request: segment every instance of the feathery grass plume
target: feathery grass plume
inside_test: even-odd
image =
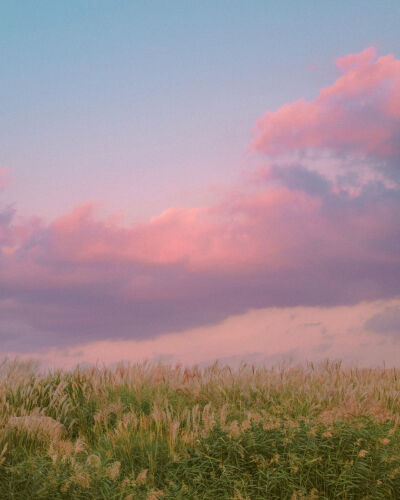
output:
[[[334,498],[353,498],[396,499],[400,490],[400,369],[345,369],[340,363],[309,364],[301,366],[252,367],[244,364],[236,369],[216,363],[204,368],[145,363],[116,365],[113,369],[99,366],[64,371],[40,372],[32,364],[6,360],[0,366],[0,498],[243,498],[295,498],[299,499]]]
[[[61,439],[66,433],[65,427],[59,422],[50,417],[33,414],[32,415],[18,416],[10,417],[7,424],[10,429],[23,430],[30,434],[40,435],[42,437],[46,437],[50,440],[55,441]]]

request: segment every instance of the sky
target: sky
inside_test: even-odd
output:
[[[400,4],[396,1],[299,2],[291,1],[143,2],[90,0],[67,2],[36,1],[0,2],[0,355],[38,359],[43,365],[70,367],[77,363],[159,360],[186,363],[229,362],[276,363],[283,359],[300,360],[333,358],[364,365],[397,364],[400,357],[400,58]]]

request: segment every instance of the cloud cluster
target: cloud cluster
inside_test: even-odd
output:
[[[400,358],[400,338],[399,321],[400,299],[384,301],[364,302],[349,306],[325,307],[293,307],[254,309],[240,315],[232,316],[217,324],[189,329],[183,332],[174,332],[147,339],[99,340],[64,348],[53,348],[43,352],[22,354],[22,359],[36,359],[44,369],[57,367],[72,368],[77,364],[83,365],[101,363],[109,365],[121,362],[155,362],[180,363],[184,365],[209,364],[217,360],[221,363],[236,366],[243,362],[254,364],[273,365],[282,362],[296,363],[311,360],[315,363],[327,359],[339,359],[347,366],[381,366],[385,362],[386,367],[397,366]]]
[[[341,76],[312,102],[302,100],[282,106],[278,111],[266,113],[259,121],[252,148],[265,156],[265,167],[250,176],[246,184],[212,206],[188,208],[174,207],[146,222],[125,226],[112,217],[99,220],[94,203],[86,203],[48,224],[36,218],[21,220],[10,207],[0,211],[0,340],[4,349],[15,352],[96,341],[103,339],[142,339],[214,323],[253,308],[301,306],[330,306],[400,296],[400,226],[397,221],[400,210],[399,146],[400,116],[400,62],[391,55],[377,58],[373,48],[337,60]]]
[[[315,100],[307,102],[304,98],[285,105],[275,112],[268,111],[256,124],[256,136],[252,144],[253,149],[274,155],[313,148],[333,151],[341,154],[350,152],[362,155],[373,155],[377,157],[398,157],[400,150],[400,61],[392,55],[377,57],[376,50],[372,46],[359,53],[342,57],[337,60],[337,66],[343,74],[330,86],[322,89]]]

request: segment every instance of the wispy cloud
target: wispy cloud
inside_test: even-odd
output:
[[[181,332],[173,332],[148,339],[101,340],[73,345],[68,347],[48,349],[41,352],[26,352],[21,358],[32,358],[40,361],[43,367],[72,367],[77,364],[97,363],[140,362],[144,360],[155,362],[181,363],[185,365],[211,363],[217,360],[234,365],[244,362],[255,364],[275,364],[283,361],[288,362],[321,361],[327,358],[342,360],[346,365],[381,366],[384,359],[386,366],[397,366],[400,353],[400,331],[387,337],[369,329],[368,322],[378,323],[375,318],[388,317],[391,326],[393,311],[399,311],[400,301],[396,300],[365,302],[352,306],[271,308],[251,310],[241,315],[232,316],[214,325],[198,327]]]

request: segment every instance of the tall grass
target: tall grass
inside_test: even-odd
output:
[[[400,493],[400,369],[343,369],[339,362],[294,367],[256,368],[244,365],[235,370],[215,364],[203,369],[151,364],[121,365],[114,368],[78,368],[71,372],[40,373],[29,363],[4,361],[0,368],[0,499],[7,499],[193,499],[399,499]]]

